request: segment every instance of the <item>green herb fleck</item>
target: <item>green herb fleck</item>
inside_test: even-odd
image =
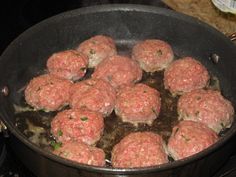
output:
[[[47,113],[51,111],[49,110],[45,109],[47,108],[42,108],[38,110],[41,111],[42,111]],[[33,110],[36,111],[37,111],[37,109]]]
[[[73,53],[78,57],[81,57],[81,54],[78,52]]]
[[[199,96],[197,96],[196,99],[199,100],[202,98]]]
[[[86,71],[86,67],[83,67],[79,69],[82,71]]]
[[[96,53],[97,52],[93,49],[90,49],[89,53],[92,55]]]
[[[41,90],[41,87],[38,87],[36,90],[37,92]]]
[[[223,129],[225,127],[223,123],[221,122],[220,124]]]
[[[80,119],[83,121],[87,121],[89,119],[86,117],[81,117]]]
[[[158,115],[158,114],[155,108],[152,108],[152,112],[156,115]]]
[[[179,130],[179,128],[177,127],[174,133],[174,137],[176,134]]]
[[[195,112],[195,116],[199,116],[199,113],[201,112],[197,111]]]
[[[108,81],[112,81],[113,77],[110,75],[107,76]]]
[[[190,138],[186,137],[185,135],[181,135],[181,136],[186,142],[190,141]]]
[[[51,141],[50,145],[52,146],[54,150],[55,150],[59,149],[62,145],[62,143],[61,142]]]
[[[91,44],[96,44],[98,42],[95,40],[90,41],[93,43]]]
[[[156,54],[158,55],[156,56],[162,56],[162,54],[163,54],[161,50],[159,50],[161,49],[157,50]]]
[[[63,155],[64,157],[68,157],[69,153],[70,152],[64,152]]]
[[[63,133],[60,129],[57,134],[59,135],[57,136],[62,136],[63,134]]]

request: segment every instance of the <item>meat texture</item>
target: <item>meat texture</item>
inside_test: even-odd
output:
[[[117,99],[115,109],[116,114],[120,117],[121,117],[122,121],[132,123],[136,125],[139,123],[146,123],[150,125],[151,125],[153,121],[157,118],[160,112],[161,102],[160,94],[157,90],[146,85],[141,83],[140,83],[133,86],[128,86],[123,88],[119,91],[117,95]]]
[[[157,134],[150,132],[136,132],[128,135],[123,138],[119,143],[115,145],[112,151],[112,156],[111,160],[112,162],[112,166],[118,168],[124,168],[145,167],[158,165],[169,162],[168,161],[168,157],[165,150],[165,145],[161,137]]]
[[[84,76],[85,75],[88,64],[88,59],[86,56],[79,52],[75,50],[65,50],[67,51],[63,51],[55,53],[49,57],[49,58],[47,61],[47,67],[49,72],[54,75],[61,78],[68,79],[74,81],[78,80]]]
[[[137,60],[143,70],[147,72],[153,72],[162,70],[166,68],[172,62],[174,58],[174,54],[172,49],[170,45],[167,43],[161,40],[154,39],[151,39],[143,41],[135,45],[132,51],[132,58],[135,60]]]
[[[165,88],[170,90],[169,91],[174,95],[180,95],[184,93],[189,92],[193,90],[204,88],[208,83],[210,77],[206,68],[198,61],[197,60],[190,57],[184,57],[186,58],[179,59],[172,62],[169,67],[165,70],[164,75],[164,84]]]
[[[229,101],[223,97],[219,91],[209,90],[205,90],[201,89],[199,90],[195,90],[185,94],[181,96],[179,100],[178,101],[178,105],[177,107],[179,116],[179,120],[190,120],[200,122],[205,124],[216,132],[219,133],[222,129],[230,127],[233,121],[234,117],[234,109],[230,101]]]
[[[62,144],[62,147],[59,148],[54,151],[53,152],[53,153],[66,159],[74,161],[79,163],[96,166],[104,166],[105,164],[105,154],[103,150],[95,147],[90,146],[80,142],[67,142]]]
[[[25,98],[26,102],[37,110],[52,111],[60,110],[64,106],[69,104],[70,94],[70,88],[72,84],[69,80],[58,78],[54,76],[49,74],[44,74],[46,75],[41,75],[32,79],[27,86],[25,90]]]
[[[53,119],[51,123],[51,132],[58,141],[63,143],[66,142],[82,142],[91,145],[95,144],[100,138],[103,132],[104,126],[104,121],[102,116],[100,113],[91,111],[84,109],[69,109],[71,110],[66,110],[58,113]]]
[[[99,112],[103,114],[103,116],[108,116],[113,110],[115,105],[116,97],[116,93],[113,87],[106,81],[99,79],[90,79],[75,83],[71,88],[71,93],[70,106],[73,108],[83,108],[85,107],[90,110]]]
[[[142,76],[142,71],[137,62],[127,57],[116,55],[118,56],[113,56],[102,61],[95,69],[94,73],[92,74],[92,78],[102,79],[108,81],[114,88],[118,89],[123,86],[133,84],[141,80]]]
[[[168,147],[169,154],[176,160],[182,159],[198,153],[207,148],[213,144],[217,142],[218,138],[217,134],[212,130],[209,128],[204,124],[198,122],[190,121],[181,121],[180,123],[173,128],[171,136],[169,139],[167,147]]]
[[[103,35],[99,35],[92,37],[89,39],[84,41],[77,47],[77,51],[81,52],[89,58],[89,63],[88,67],[90,68],[94,68],[95,67],[102,61],[107,58],[117,54],[115,43],[115,42],[111,37]]]

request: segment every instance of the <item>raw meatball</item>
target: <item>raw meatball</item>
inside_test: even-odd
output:
[[[138,64],[133,60],[127,57],[116,55],[118,56],[113,56],[104,60],[96,67],[94,72],[92,75],[93,78],[103,79],[109,82],[115,88],[119,88],[125,85],[128,85],[133,84],[141,80],[142,76],[142,71]]]
[[[135,45],[132,51],[132,58],[138,61],[142,69],[147,72],[152,72],[159,71],[164,69],[171,63],[174,58],[174,55],[171,46],[167,43],[163,41],[154,39],[149,39],[151,40],[146,40],[139,43]]]
[[[178,102],[178,107],[177,105],[179,115],[179,119],[190,120],[200,122],[205,124],[212,129],[218,133],[224,128],[229,128],[231,125],[233,121],[234,109],[231,103],[223,97],[219,91],[208,90],[204,90],[200,89],[201,90],[196,90],[185,94],[181,96]]]
[[[52,111],[58,110],[62,108],[63,106],[68,105],[70,96],[69,92],[72,84],[69,80],[61,79],[49,74],[45,74],[34,78],[30,81],[25,90],[25,98],[26,102],[37,110]]]
[[[62,146],[54,151],[52,152],[55,154],[67,159],[80,163],[97,166],[104,166],[105,164],[105,154],[103,150],[98,148],[87,145],[83,143],[77,142],[66,142],[68,143],[63,143]]]
[[[71,88],[71,97],[70,104],[72,108],[78,108],[85,107],[90,110],[99,112],[103,114],[104,116],[108,116],[113,110],[115,105],[116,95],[116,93],[113,87],[107,82],[103,80],[99,79],[89,79],[74,84]]]
[[[118,168],[125,168],[144,167],[158,165],[168,162],[168,158],[166,153],[165,150],[165,145],[161,137],[157,134],[150,132],[135,132],[137,133],[132,133],[122,139],[119,143],[115,145],[112,151],[112,156],[111,160],[112,162],[112,166]]]
[[[123,88],[119,91],[117,95],[117,99],[115,109],[116,114],[122,118],[122,121],[127,122],[133,123],[133,124],[137,125],[137,123],[146,123],[150,125],[151,125],[154,120],[156,119],[160,112],[161,102],[160,93],[156,90],[144,84],[140,83],[141,84],[137,84],[134,86],[128,86]]]
[[[190,57],[188,57],[181,59],[177,60],[170,64],[170,66],[165,70],[164,75],[164,82],[165,88],[170,90],[169,91],[174,95],[180,94],[178,95],[180,95],[186,92],[190,92],[190,91],[198,89],[203,88],[207,85],[209,78],[210,78],[207,70],[200,62]]]
[[[198,122],[190,121],[181,121],[180,123],[173,128],[171,136],[169,139],[168,144],[168,150],[170,154],[175,160],[182,159],[189,156],[193,155],[207,148],[213,144],[218,140],[218,137],[216,133],[204,124]]]
[[[88,63],[88,59],[86,56],[79,52],[75,50],[66,50],[68,51],[64,51],[56,53],[55,53],[51,56],[49,58],[47,62],[47,67],[50,73],[54,75],[62,78],[67,79],[74,81],[75,81],[81,78],[85,75]]]
[[[71,110],[66,110],[62,112],[59,112],[54,118],[51,123],[51,131],[58,141],[62,142],[62,143],[70,141],[81,142],[85,143],[89,145],[95,144],[100,138],[103,132],[104,126],[104,121],[102,116],[100,113],[94,112],[84,109],[69,109]]]
[[[111,37],[102,35],[97,35],[81,43],[77,49],[80,53],[81,52],[89,58],[89,63],[88,67],[91,68],[95,67],[96,66],[102,61],[108,57],[112,56],[117,54],[115,43],[113,39]]]

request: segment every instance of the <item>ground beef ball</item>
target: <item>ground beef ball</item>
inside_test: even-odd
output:
[[[132,133],[122,139],[119,143],[115,145],[112,151],[112,156],[111,160],[112,162],[112,166],[118,168],[125,168],[144,167],[157,165],[161,164],[166,163],[168,162],[168,158],[166,153],[165,150],[165,145],[161,137],[157,134],[150,132],[135,132],[137,133]]]
[[[58,141],[63,143],[66,142],[70,141],[81,142],[85,143],[89,145],[95,144],[100,138],[103,132],[104,126],[104,121],[102,116],[100,113],[91,111],[84,109],[69,109],[71,110],[66,110],[62,112],[59,112],[54,118],[51,123],[51,131],[54,136]]]
[[[127,57],[121,56],[116,55],[111,57],[104,60],[96,67],[94,72],[92,75],[93,78],[103,79],[109,82],[115,88],[119,88],[125,85],[128,85],[133,84],[141,80],[142,76],[142,71],[137,62]]]
[[[210,77],[209,76],[207,69],[198,61],[190,57],[185,57],[185,58],[177,60],[171,63],[169,67],[165,70],[164,75],[164,82],[165,88],[169,90],[173,95],[180,94],[180,95],[186,92],[189,92],[196,89],[204,88],[207,84]]]
[[[63,143],[62,146],[53,151],[53,153],[67,159],[80,163],[97,166],[104,166],[105,164],[105,154],[103,150],[95,147],[90,146],[80,142],[66,142],[68,143]]]
[[[154,120],[156,119],[160,112],[161,102],[160,93],[155,89],[148,86],[144,84],[140,83],[133,86],[127,86],[123,88],[119,91],[117,95],[117,99],[115,107],[115,111],[118,116],[121,117],[122,121],[127,122],[133,123],[133,124],[137,125],[137,123],[146,123],[150,125],[151,125]]]
[[[233,121],[234,109],[231,103],[223,97],[219,91],[207,90],[199,89],[201,90],[195,90],[185,94],[181,96],[178,102],[178,106],[179,119],[190,120],[204,123],[205,124],[212,129],[218,133],[223,129],[227,127],[228,128],[230,127]]]
[[[75,50],[67,50],[61,52],[55,53],[51,56],[49,58],[47,61],[47,67],[50,73],[54,75],[62,78],[67,79],[74,81],[75,81],[81,78],[85,75],[88,63],[88,59],[86,56],[79,52]]]
[[[72,108],[80,108],[85,107],[90,110],[99,112],[103,114],[104,116],[108,116],[113,110],[115,105],[116,95],[116,93],[113,87],[106,81],[99,79],[89,79],[74,84],[71,88],[71,95],[70,104]]]
[[[81,52],[89,58],[89,63],[88,67],[91,68],[95,67],[96,66],[102,61],[108,57],[112,56],[117,54],[117,52],[114,40],[111,37],[102,35],[97,35],[81,43],[77,49],[80,53]]]
[[[181,121],[180,123],[173,128],[171,136],[169,139],[168,144],[168,149],[169,153],[175,160],[182,159],[189,156],[193,155],[207,148],[213,144],[218,140],[218,137],[216,133],[204,124],[198,122],[190,121]]]
[[[151,40],[146,40],[139,43],[135,45],[132,51],[132,58],[138,61],[142,69],[147,72],[152,72],[159,71],[164,69],[171,63],[174,58],[174,55],[171,46],[167,43],[163,41],[155,39],[149,39]]]
[[[34,78],[30,81],[25,90],[25,98],[26,102],[37,110],[51,111],[60,110],[63,106],[68,105],[70,96],[69,92],[72,84],[71,82],[65,79],[61,79],[49,74],[45,74]]]

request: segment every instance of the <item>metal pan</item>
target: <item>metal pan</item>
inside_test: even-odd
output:
[[[41,177],[62,176],[126,176],[188,177],[200,177],[198,176],[210,177],[228,158],[231,154],[234,148],[233,138],[236,131],[236,123],[234,122],[231,128],[227,132],[223,134],[218,142],[211,147],[195,155],[185,159],[158,166],[142,168],[126,169],[119,169],[108,167],[97,167],[80,164],[69,161],[56,156],[29,141],[25,135],[16,126],[16,118],[14,105],[22,105],[22,90],[29,80],[35,76],[39,75],[45,68],[45,64],[48,56],[57,51],[73,48],[86,39],[97,34],[103,34],[112,36],[115,40],[119,50],[124,54],[128,54],[131,48],[137,41],[152,38],[157,38],[168,42],[172,46],[176,56],[192,56],[198,59],[207,67],[211,74],[219,79],[223,95],[227,98],[235,105],[236,101],[236,83],[234,79],[236,75],[236,46],[225,36],[211,27],[193,18],[168,10],[150,6],[132,5],[105,5],[103,6],[97,6],[75,10],[58,15],[48,19],[34,26],[26,31],[13,41],[3,53],[0,60],[0,87],[2,90],[0,97],[0,116],[10,132],[9,143],[14,151],[22,161],[32,172]],[[216,55],[218,58],[218,62],[213,62],[214,59]]]

